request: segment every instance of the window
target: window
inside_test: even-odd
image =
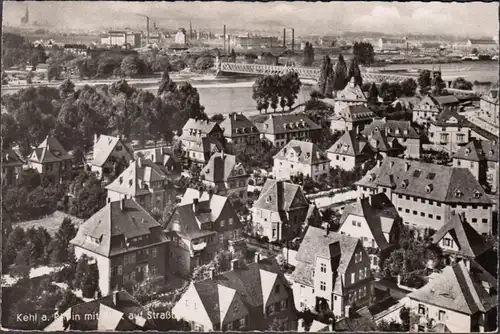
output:
[[[443,245],[448,247],[452,247],[453,243],[452,243],[453,241],[452,240],[448,238],[444,238],[443,241]]]
[[[398,207],[398,211],[402,211],[402,208],[400,207]]]
[[[229,331],[230,331],[234,328],[232,328],[232,323],[229,323],[226,325],[226,329]]]
[[[351,273],[351,284],[355,282],[355,273]]]
[[[433,214],[428,214],[428,218],[432,218],[431,219],[433,218]]]
[[[425,204],[425,199],[422,198],[421,200],[422,201],[420,202]]]
[[[471,219],[472,223],[477,223],[477,218],[473,218]]]
[[[119,265],[118,268],[118,275],[122,275],[123,271],[123,269],[122,265]]]
[[[281,300],[281,309],[284,309],[282,310],[288,309],[288,298]]]
[[[274,228],[272,230],[272,237],[275,238],[277,234],[277,230],[278,229]]]
[[[436,220],[441,220],[441,216],[437,215],[436,218]]]
[[[224,241],[224,235],[223,234],[219,234],[219,243],[223,243]]]
[[[410,200],[410,196],[408,195],[406,195],[406,200]]]
[[[320,281],[320,290],[322,291],[326,291],[326,282],[322,281]]]
[[[398,196],[399,199],[402,199],[403,196],[400,194]]]
[[[344,161],[346,161],[346,158],[344,157],[341,159]]]
[[[359,278],[360,280],[364,278],[363,273],[364,275],[364,273],[363,269],[359,269]]]
[[[220,222],[220,227],[224,227],[225,223],[224,219],[223,221],[222,219]]]
[[[446,312],[442,310],[439,310],[438,319],[440,321],[446,320],[445,319]]]
[[[356,221],[353,220],[352,223],[353,226],[356,226]]]
[[[418,198],[414,197],[413,200],[415,202],[419,201],[418,200]]]
[[[240,328],[244,328],[246,324],[245,323],[245,318],[243,318],[239,320],[239,324]]]
[[[234,221],[234,219],[233,218],[229,218],[228,222],[229,220],[229,225],[232,225]]]
[[[280,291],[280,285],[279,284],[275,286],[275,293],[279,293]]]
[[[487,218],[483,218],[482,221],[482,223],[488,223],[488,219]]]
[[[136,273],[134,270],[131,274],[130,279],[133,281],[137,280],[136,279]]]
[[[406,214],[407,213],[410,213],[410,210],[409,209],[405,209]]]
[[[266,311],[266,315],[268,315],[268,316],[273,314],[274,310],[274,304],[267,306]]]
[[[414,209],[412,213],[414,214],[412,215],[416,215],[419,213],[415,210]]]
[[[155,247],[156,248],[152,248],[152,257],[155,258],[156,258],[157,254],[157,248]]]
[[[114,265],[111,269],[111,276],[116,276],[117,272],[117,267],[115,266]]]
[[[418,307],[418,314],[421,315],[425,315],[426,313],[426,309],[424,305],[423,304],[419,304]]]
[[[152,274],[155,275],[157,274],[158,270],[159,269],[155,266],[152,266],[151,269]]]
[[[322,263],[321,264],[321,271],[322,273],[326,273],[326,264]]]
[[[361,222],[357,222],[357,226],[360,227],[361,227]]]
[[[441,207],[441,203],[439,202],[437,202],[437,206],[440,207]]]

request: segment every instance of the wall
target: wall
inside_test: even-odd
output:
[[[448,152],[456,152],[458,149],[460,144],[467,144],[470,140],[470,129],[467,127],[460,127],[450,126],[444,127],[444,132],[442,127],[431,124],[429,130],[429,138],[430,142],[439,145],[448,150]],[[442,141],[442,135],[447,137],[446,141]]]
[[[186,292],[182,296],[172,310],[172,314],[176,316],[174,317],[179,320],[182,319],[188,322],[194,321],[197,324],[204,326],[203,331],[212,331],[217,329],[213,327],[212,323],[199,296],[193,283],[191,283]]]
[[[420,139],[411,139],[397,138],[399,143],[403,146],[407,147],[406,148],[404,155],[406,157],[415,158],[419,159],[420,157],[421,148]]]
[[[77,246],[75,246],[74,249],[76,258],[78,259],[84,254],[97,260],[97,265],[99,273],[99,288],[103,296],[111,293],[111,288],[110,284],[111,280],[111,263],[110,259],[87,250]]]
[[[327,155],[331,162],[330,161],[330,166],[333,168],[338,167],[347,171],[350,171],[354,169],[356,165],[356,160],[354,156],[350,156],[336,153],[333,153],[327,152]]]
[[[292,286],[294,298],[295,308],[300,311],[305,307],[310,309],[314,309],[315,305],[315,296],[313,293],[313,287],[306,285],[300,283],[294,282],[293,286]]]
[[[468,168],[471,172],[474,177],[479,181],[480,179],[480,164],[479,162],[461,159],[454,158],[453,161],[453,167],[455,167]]]
[[[417,197],[398,194],[393,194],[391,200],[396,208],[404,223],[417,228],[421,228],[430,227],[437,230],[443,226],[446,222],[446,204]],[[438,221],[438,215],[440,218]]]

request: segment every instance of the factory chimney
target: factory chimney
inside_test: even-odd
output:
[[[294,52],[294,30],[292,27],[292,52]]]
[[[286,48],[286,28],[284,28],[283,31],[283,48]]]
[[[224,47],[223,49],[225,54],[226,52],[226,25],[224,25],[223,28],[223,33],[224,43]]]

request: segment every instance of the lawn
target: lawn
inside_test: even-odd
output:
[[[26,230],[32,227],[36,228],[40,227],[44,227],[51,236],[53,237],[57,231],[60,225],[65,217],[70,217],[77,229],[84,220],[71,216],[61,211],[57,211],[52,214],[40,219],[38,219],[22,222],[13,222],[13,228],[17,227],[21,227],[22,229]]]

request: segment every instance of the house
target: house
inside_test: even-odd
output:
[[[274,241],[291,240],[299,235],[305,222],[307,222],[307,216],[310,205],[303,192],[302,188],[298,185],[282,181],[267,179],[262,189],[259,197],[252,207],[252,223],[255,234],[268,237],[269,241]]]
[[[218,274],[213,273],[211,278],[196,282],[192,281],[184,294],[172,309],[172,313],[176,319],[181,319],[191,324],[191,331],[267,331],[276,318],[283,324],[283,330],[294,331],[298,328],[293,299],[293,293],[286,278],[281,271],[275,259],[267,258],[245,266],[238,266],[236,262],[234,269],[224,273]]]
[[[71,180],[72,174],[73,157],[67,152],[56,138],[52,136],[47,136],[43,142],[36,148],[32,151],[27,160],[28,167],[37,170],[40,175],[48,179],[52,183],[58,183],[64,180]]]
[[[440,274],[418,290],[411,292],[408,296],[407,306],[420,317],[420,321],[416,324],[410,324],[414,327],[412,331],[425,332],[428,323],[435,326],[440,325],[447,328],[449,332],[489,332],[497,329],[497,280],[479,265],[473,261],[468,265],[462,261],[450,266],[445,267]]]
[[[389,120],[383,119],[374,119],[373,122],[366,126],[364,130],[360,132],[370,140],[372,136],[372,133],[379,132],[385,132],[388,141],[391,142],[395,139],[399,142],[398,143],[406,148],[404,152],[404,157],[419,159],[421,150],[421,143],[420,136],[409,121]]]
[[[455,262],[463,261],[467,264],[468,262],[476,259],[489,250],[491,246],[466,220],[463,214],[452,214],[448,222],[440,229],[432,235],[431,240],[432,244],[437,245],[447,257],[447,263],[448,265]]]
[[[467,42],[466,46],[471,50],[476,49],[480,52],[491,52],[498,51],[498,42],[493,39],[469,39]]]
[[[330,118],[330,127],[333,132],[338,131],[349,131],[359,127],[361,131],[366,125],[371,123],[375,117],[375,114],[363,104],[356,104],[354,105],[349,105],[345,106],[341,109],[334,109],[339,111],[335,113],[335,115]]]
[[[117,137],[105,135],[99,135],[95,134],[94,139],[93,158],[90,163],[90,168],[92,172],[94,172],[99,179],[109,178],[122,168],[126,167],[133,158],[133,149],[123,141],[120,136]]]
[[[330,166],[333,168],[340,168],[346,170],[352,170],[356,167],[361,165],[372,157],[374,153],[368,143],[368,139],[359,133],[359,129],[346,131],[327,151],[327,155],[330,160]]]
[[[453,154],[453,167],[464,167],[469,169],[474,176],[480,183],[488,186],[492,192],[497,192],[499,185],[499,166],[498,143],[496,140],[492,141],[476,140],[474,139],[466,145],[458,149],[458,151]]]
[[[378,49],[381,50],[395,50],[406,49],[407,47],[407,40],[405,37],[404,39],[398,38],[380,38],[378,41]]]
[[[10,149],[2,149],[1,152],[2,156],[1,165],[2,169],[1,178],[1,184],[8,186],[19,186],[22,182],[23,161],[21,159],[14,150]]]
[[[180,138],[184,150],[185,150],[188,161],[203,166],[207,163],[211,155],[216,152],[220,152],[223,148],[222,142],[223,140],[223,131],[220,127],[217,122],[213,122],[208,120],[200,120],[191,118],[184,126]]]
[[[307,141],[317,141],[321,128],[321,127],[308,118],[305,114],[286,114],[284,115],[270,115],[268,119],[263,123],[256,124],[261,134],[261,138],[269,140],[275,147],[283,147],[292,139]]]
[[[343,317],[350,314],[350,309],[354,307],[361,307],[369,303],[372,295],[372,284],[373,278],[370,268],[370,260],[360,240],[356,238],[315,227],[309,226],[300,246],[296,257],[297,265],[292,275],[295,306],[298,310],[309,309],[318,312],[329,309],[336,317]]]
[[[174,40],[176,44],[182,45],[186,45],[186,30],[183,28],[179,28],[177,32],[174,37]]]
[[[417,229],[431,228],[438,231],[450,218],[453,211],[456,213],[465,212],[466,218],[479,233],[485,235],[491,234],[492,228],[492,210],[493,204],[491,200],[469,170],[465,168],[459,168],[389,157],[380,162],[360,180],[356,184],[360,197],[384,192],[396,208],[404,223]]]
[[[470,141],[471,134],[471,130],[469,122],[464,116],[460,115],[455,111],[442,111],[436,118],[435,120],[431,121],[428,131],[429,141],[436,146],[450,153],[455,152],[462,146]]]
[[[380,131],[380,128],[378,131],[374,127],[373,131],[367,132],[369,131],[364,132],[368,134],[368,143],[372,151],[374,152],[377,159],[382,158],[389,157],[402,156],[407,148],[401,144],[397,138],[392,136],[386,131]]]
[[[247,200],[247,195],[248,181],[250,176],[245,169],[242,163],[236,161],[236,156],[227,154],[222,151],[219,153],[214,153],[205,167],[201,171],[200,175],[202,176],[203,183],[214,190],[214,193],[225,196],[238,198],[245,204]]]
[[[356,202],[346,206],[339,222],[340,226],[338,232],[353,237],[360,239],[364,248],[374,250],[369,254],[371,269],[378,271],[381,255],[390,251],[397,242],[399,234],[399,226],[401,220],[396,209],[384,193],[380,193],[363,198],[359,198]]]
[[[500,108],[498,92],[498,84],[490,89],[488,93],[482,95],[480,99],[480,114],[481,118],[492,124],[496,124],[496,125],[500,124],[499,119],[500,112],[499,108]]]
[[[257,153],[256,148],[260,138],[260,134],[256,126],[246,118],[243,114],[231,113],[220,123],[220,126],[223,130],[224,137],[228,146],[231,150],[232,153],[241,152],[247,152],[251,154]]]
[[[290,180],[292,176],[301,175],[310,177],[313,181],[317,181],[328,176],[330,161],[324,152],[319,149],[314,143],[295,140],[291,140],[273,157],[274,161],[273,174],[277,180]]]
[[[208,263],[213,259],[215,254],[222,249],[228,249],[236,254],[240,251],[243,243],[242,230],[243,226],[234,208],[228,198],[208,192],[201,193],[197,190],[188,188],[166,227],[165,232],[171,241],[168,251],[169,270],[179,276],[189,275],[193,269],[200,265]]]
[[[179,177],[182,171],[182,167],[180,159],[172,149],[172,148],[165,146],[159,147],[145,149],[135,150],[134,153],[134,159],[138,159],[140,157],[151,160],[154,163],[161,169],[164,174],[169,176],[169,178],[175,179]]]
[[[74,246],[76,258],[80,258],[84,254],[96,261],[99,272],[99,288],[102,294],[106,295],[117,289],[132,286],[150,276],[166,276],[166,248],[167,240],[162,231],[161,225],[136,202],[130,199],[123,199],[119,201],[109,203],[81,225],[78,230],[77,235],[69,242]]]
[[[47,326],[43,331],[58,332],[70,330],[75,331],[132,331],[153,330],[157,328],[152,318],[152,312],[141,305],[134,297],[124,290],[120,291],[114,292],[106,296],[87,302],[75,305],[69,308],[57,317]]]
[[[86,45],[80,44],[64,44],[63,48],[65,52],[71,53],[80,56],[86,56],[88,51],[88,47]]]
[[[453,95],[439,96],[429,96],[424,97],[416,107],[414,107],[412,115],[412,121],[421,124],[426,124],[436,119],[437,115],[442,111],[458,111],[460,100]]]
[[[118,177],[105,187],[107,190],[107,201],[108,203],[125,199],[132,199],[138,203],[144,208],[150,212],[154,209],[159,210],[163,212],[167,196],[166,191],[172,191],[167,189],[168,182],[168,178],[161,168],[148,159],[138,158],[129,165]]]
[[[337,91],[334,96],[335,104],[334,106],[336,111],[340,111],[345,109],[347,107],[353,105],[362,105],[366,107],[367,103],[367,99],[360,86],[355,83],[354,78],[351,78],[350,82],[346,86],[342,91]]]
[[[391,104],[393,108],[397,108],[398,103],[403,110],[412,111],[415,107],[419,105],[422,100],[422,98],[417,96],[412,96],[414,97],[399,97]]]

